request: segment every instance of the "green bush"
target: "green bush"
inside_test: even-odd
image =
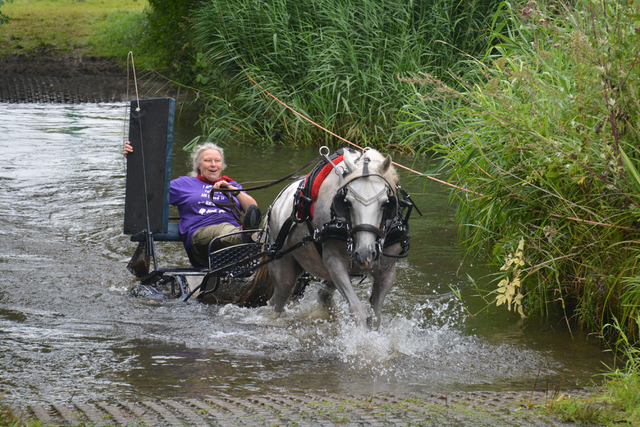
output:
[[[289,105],[338,135],[371,146],[384,146],[390,150],[398,148],[401,137],[396,126],[400,109],[415,93],[415,89],[397,79],[397,75],[424,70],[458,69],[461,58],[460,51],[481,52],[487,49],[487,30],[495,2],[486,0],[460,2],[456,0],[429,0],[401,1],[311,0],[303,2],[288,0],[265,2],[250,0],[210,0],[202,3],[195,15],[194,36],[198,51],[196,84],[200,98],[207,105],[202,124],[210,137],[254,141],[270,144],[331,144],[338,141],[295,115],[264,92],[268,91]],[[254,79],[263,89],[251,82],[248,77]]]
[[[9,17],[5,14],[3,14],[0,10],[0,25],[7,24],[9,21]],[[5,3],[5,1],[8,3],[12,3],[13,1],[13,0],[0,0],[0,6],[3,6]]]
[[[613,317],[620,319],[630,336],[639,337],[634,320],[640,306],[639,256],[640,252],[640,112],[640,52],[638,2],[587,1],[503,2],[494,21],[495,45],[485,59],[475,61],[477,69],[460,77],[455,87],[431,75],[417,76],[410,81],[426,88],[424,98],[415,102],[409,112],[433,108],[435,98],[441,114],[439,151],[446,157],[452,179],[470,192],[456,191],[458,217],[469,249],[490,255],[497,264],[506,264],[496,276],[500,283],[496,296],[514,310],[521,301],[528,310],[545,313],[550,302],[561,302],[567,313],[598,332]],[[521,240],[524,265],[516,271],[505,262],[514,258]],[[418,118],[409,124],[415,128],[428,121]],[[431,127],[423,131],[430,136]]]
[[[150,8],[148,15],[148,36],[145,40],[145,48],[151,50],[155,56],[161,59],[162,64],[170,69],[172,76],[188,83],[193,77],[192,69],[196,50],[191,39],[192,14],[204,0],[148,0]]]
[[[126,11],[115,11],[108,14],[105,20],[103,17],[96,25],[98,30],[93,38],[96,49],[102,56],[119,58],[124,62],[127,57],[128,52],[132,51],[136,59],[136,66],[148,63],[144,68],[152,68],[157,65],[145,51],[147,50],[142,47],[150,36],[146,29],[148,28],[148,14],[144,11],[136,12]]]

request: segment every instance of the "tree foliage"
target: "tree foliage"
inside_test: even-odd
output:
[[[175,77],[183,81],[188,82],[192,73],[191,69],[194,61],[196,49],[191,40],[191,28],[193,24],[192,14],[204,0],[148,0],[150,8],[148,20],[149,26],[148,30],[149,34],[145,42],[146,48],[151,49],[168,65]]]
[[[0,11],[0,25],[7,24],[8,24],[9,20],[9,19],[8,15],[2,13],[1,8]],[[11,3],[14,1],[12,0],[0,0],[0,7],[2,6],[6,3]]]

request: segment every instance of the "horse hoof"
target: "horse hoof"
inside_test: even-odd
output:
[[[379,329],[380,323],[375,317],[371,316],[369,316],[368,318],[367,316],[366,324],[369,329],[378,331],[377,330]]]

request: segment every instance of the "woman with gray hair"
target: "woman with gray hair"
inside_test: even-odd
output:
[[[170,182],[170,203],[178,208],[180,216],[179,230],[186,250],[193,265],[197,267],[207,267],[209,263],[208,259],[210,242],[215,238],[224,235],[231,234],[216,241],[216,247],[212,247],[211,250],[242,243],[250,238],[241,237],[246,234],[236,234],[242,229],[255,229],[260,225],[261,213],[254,198],[241,190],[242,186],[221,172],[226,168],[223,149],[214,143],[205,143],[196,146],[192,154],[193,169],[190,176],[182,176]],[[243,225],[231,210],[245,211]],[[128,140],[125,145],[125,156],[133,150]],[[218,189],[231,190],[230,192],[217,192]]]

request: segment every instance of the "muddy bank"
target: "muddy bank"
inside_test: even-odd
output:
[[[0,58],[0,68],[2,75],[0,82],[0,102],[13,103],[78,103],[123,102],[135,99],[136,94],[133,71],[119,66],[114,58],[101,58],[90,56],[82,56],[72,53],[51,53],[42,51],[34,54],[20,54],[6,55]],[[177,91],[150,74],[137,72],[138,94],[141,99],[167,96],[176,97]]]

